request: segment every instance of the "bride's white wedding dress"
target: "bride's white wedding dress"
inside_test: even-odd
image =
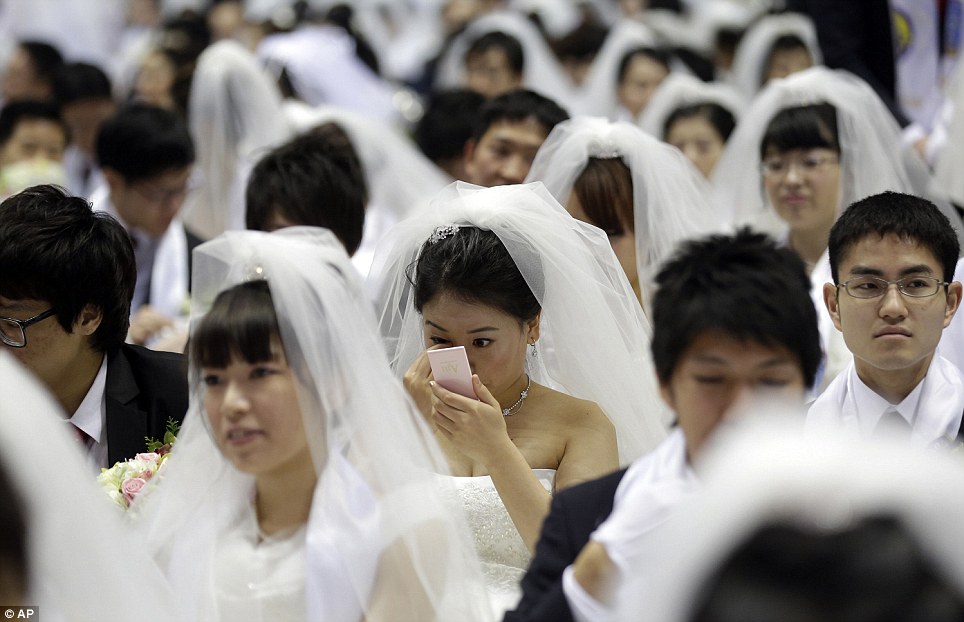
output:
[[[520,581],[529,565],[531,555],[513,523],[494,485],[490,476],[454,477],[468,521],[471,533],[482,565],[486,586],[493,608],[499,620],[505,611],[515,607],[521,595]],[[552,491],[556,472],[552,469],[534,469],[533,472],[547,490]]]

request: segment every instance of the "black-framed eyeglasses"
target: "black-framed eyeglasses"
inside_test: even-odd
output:
[[[55,308],[51,308],[33,317],[26,320],[22,320],[11,318],[0,317],[0,341],[11,347],[18,348],[22,348],[27,345],[26,332],[26,328],[56,314]]]
[[[851,297],[863,299],[877,298],[884,295],[891,284],[896,285],[899,292],[909,297],[920,298],[934,296],[943,285],[945,287],[950,284],[933,277],[911,276],[892,281],[873,276],[860,276],[837,285],[838,288],[843,286]]]

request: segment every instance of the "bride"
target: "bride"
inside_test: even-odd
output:
[[[518,599],[518,581],[527,565],[549,505],[551,492],[604,474],[654,446],[665,434],[655,388],[648,383],[648,325],[603,231],[572,219],[540,184],[483,188],[457,183],[443,191],[428,210],[400,223],[378,247],[370,279],[379,297],[382,327],[395,367],[426,418],[433,424],[466,505],[489,587],[503,610]],[[465,346],[479,400],[459,396],[434,383],[424,348]]]
[[[173,450],[166,473],[131,509],[142,537],[166,573],[184,608],[182,620],[316,620],[356,622],[382,620],[483,620],[485,597],[472,591],[481,584],[460,511],[451,502],[437,475],[446,465],[397,380],[389,372],[370,311],[343,248],[329,231],[295,226],[272,233],[229,232],[197,249],[194,259],[195,300],[190,348],[191,409]]]

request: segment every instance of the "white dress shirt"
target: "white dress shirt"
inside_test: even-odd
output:
[[[87,456],[97,475],[103,467],[108,467],[108,451],[106,433],[106,410],[105,395],[107,368],[107,359],[105,355],[93,382],[84,398],[72,416],[68,419],[69,423],[87,435],[91,440],[87,448]]]
[[[892,407],[911,427],[911,443],[917,446],[929,446],[955,442],[964,412],[964,377],[954,365],[939,355],[935,354],[924,378],[900,403],[892,405],[866,385],[859,377],[853,364],[832,382],[826,391],[814,402],[807,415],[808,429],[834,427],[850,431],[865,437],[873,434],[885,412]]]
[[[612,513],[589,538],[604,546],[610,559],[623,576],[634,573],[639,563],[643,563],[653,543],[651,536],[654,530],[666,520],[679,503],[698,491],[699,483],[687,460],[685,436],[678,426],[656,449],[633,462],[620,482],[615,493]],[[611,612],[607,607],[590,596],[575,579],[571,564],[563,573],[563,590],[574,618],[577,622],[606,620]]]

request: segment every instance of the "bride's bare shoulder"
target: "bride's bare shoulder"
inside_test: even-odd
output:
[[[569,426],[582,426],[611,428],[612,424],[600,408],[595,402],[578,398],[543,386],[538,386],[540,401],[547,415],[559,423]]]

